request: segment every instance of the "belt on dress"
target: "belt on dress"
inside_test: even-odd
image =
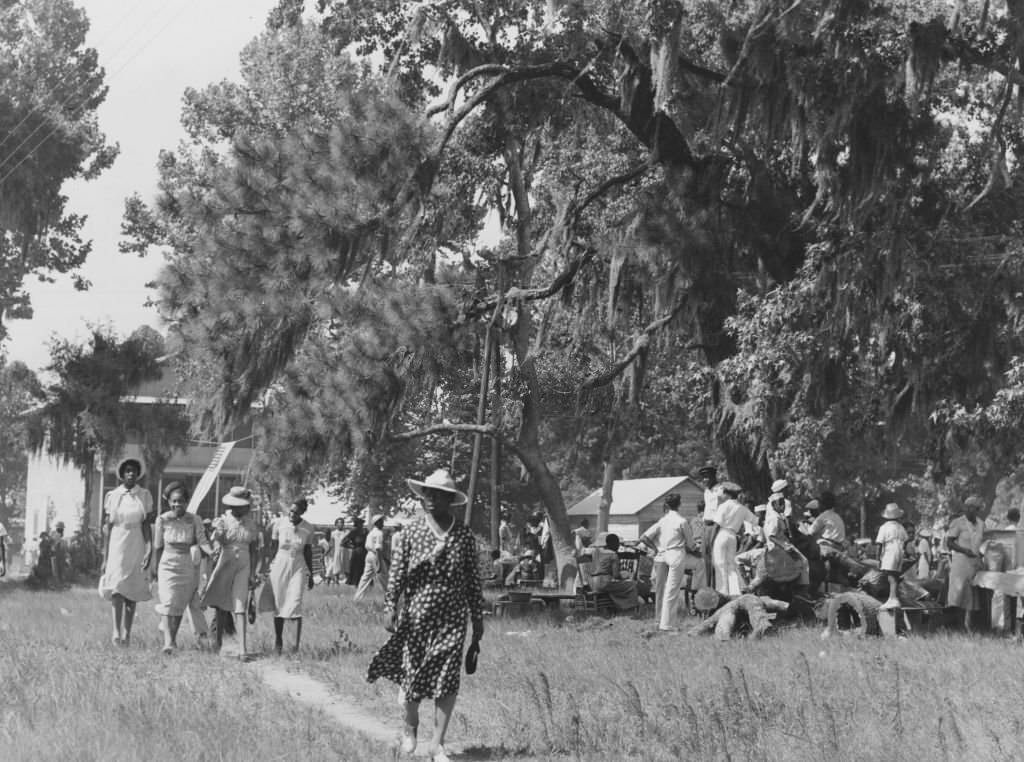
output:
[[[194,543],[176,542],[165,542],[164,547],[180,552],[188,552],[193,544]]]

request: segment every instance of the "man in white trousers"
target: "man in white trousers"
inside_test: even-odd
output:
[[[680,590],[683,581],[686,552],[694,550],[694,542],[689,522],[679,514],[680,496],[674,493],[667,495],[664,502],[666,510],[662,518],[640,537],[639,543],[655,549],[654,570],[656,603],[660,610],[659,631],[673,631],[677,629],[674,624]]]

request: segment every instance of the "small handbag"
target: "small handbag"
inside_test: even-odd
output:
[[[466,653],[465,662],[465,666],[466,674],[470,675],[474,674],[477,668],[477,664],[480,651],[479,640],[473,640],[469,648]]]

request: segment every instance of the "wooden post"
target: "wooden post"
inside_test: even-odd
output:
[[[485,420],[491,360],[492,340],[492,325],[488,324],[485,335],[484,354],[482,364],[481,381],[476,420],[476,424],[482,426]],[[481,433],[475,433],[470,472],[470,479],[467,491],[467,499],[464,518],[464,523],[469,526],[472,507],[474,501],[478,476],[482,438]]]
[[[501,475],[501,448],[499,437],[495,436],[491,438],[491,484],[490,507],[490,536],[492,548],[499,548],[499,521],[500,507],[499,490]],[[501,381],[502,365],[500,348],[496,336],[492,350],[494,365],[493,371],[494,377],[494,401],[492,405],[492,420],[496,431],[500,430],[502,416],[501,399]]]

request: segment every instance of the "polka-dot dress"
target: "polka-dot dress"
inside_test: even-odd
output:
[[[395,611],[402,598],[402,606],[395,632],[370,662],[367,675],[369,683],[383,676],[400,685],[407,700],[417,701],[423,698],[438,698],[455,693],[459,690],[467,614],[473,622],[482,620],[482,596],[477,559],[476,541],[468,528],[456,521],[443,539],[439,539],[421,516],[401,531],[394,550],[385,602],[388,613]]]

